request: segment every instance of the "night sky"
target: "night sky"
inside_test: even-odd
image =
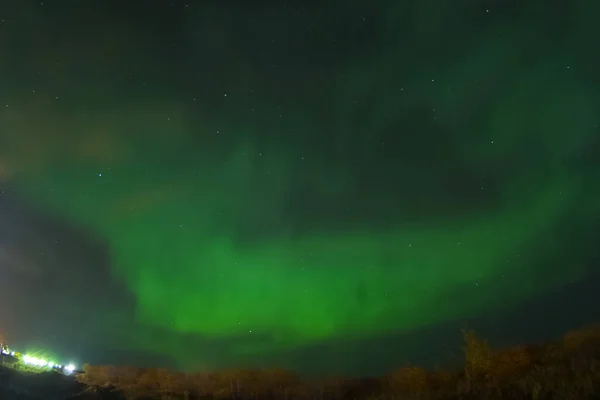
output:
[[[598,49],[600,1],[518,0],[244,1],[47,0],[0,0],[0,336],[16,348],[39,349],[76,362],[164,366],[188,370],[257,366],[282,366],[308,373],[376,374],[407,362],[429,365],[451,363],[460,357],[460,328],[474,328],[496,345],[549,339],[579,325],[600,320],[600,244],[600,53]]]

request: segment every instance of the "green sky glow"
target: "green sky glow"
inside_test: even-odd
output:
[[[556,51],[548,51],[545,36],[522,40],[522,34],[539,28],[525,21],[515,21],[510,30],[498,19],[475,36],[465,32],[454,32],[461,45],[439,38],[428,45],[442,50],[420,56],[415,45],[399,56],[403,40],[393,35],[393,25],[383,27],[376,53],[328,68],[328,81],[296,95],[290,92],[288,100],[274,101],[277,84],[262,90],[260,78],[245,84],[264,94],[250,102],[235,84],[207,100],[217,111],[189,104],[193,95],[149,90],[149,95],[104,96],[78,103],[94,86],[72,89],[62,102],[47,88],[38,95],[16,95],[15,105],[3,110],[3,128],[15,134],[4,136],[0,154],[5,178],[35,207],[99,233],[110,244],[113,275],[133,292],[136,302],[135,323],[181,334],[198,335],[208,341],[236,337],[228,350],[232,357],[256,356],[331,340],[359,340],[381,334],[408,330],[513,305],[579,278],[586,272],[577,255],[568,269],[547,264],[548,253],[569,245],[558,227],[568,222],[578,227],[600,211],[598,190],[590,191],[598,173],[576,164],[597,135],[600,94],[586,79],[585,56],[573,50],[573,43],[588,33],[590,23],[571,29]],[[156,346],[144,339],[142,329],[134,346],[172,354],[185,364],[188,353],[178,345]],[[416,41],[424,28],[440,23],[439,32],[451,31],[451,27],[418,10],[412,38]],[[390,6],[387,14],[406,12]],[[525,58],[534,48],[538,50],[531,60]],[[256,334],[269,339],[253,343]]]

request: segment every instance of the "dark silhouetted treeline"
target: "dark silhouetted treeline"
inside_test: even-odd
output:
[[[587,399],[600,398],[600,326],[570,331],[561,340],[537,346],[521,346],[495,350],[472,332],[464,330],[465,348],[464,367],[458,370],[438,370],[430,371],[417,367],[402,367],[381,378],[347,379],[300,380],[294,372],[280,369],[258,370],[229,370],[188,374],[172,372],[162,369],[144,369],[128,367],[84,365],[84,372],[77,375],[77,380],[88,388],[86,397],[109,398],[174,400],[179,399],[205,399],[240,400],[261,399],[284,400],[381,400],[404,399],[410,400],[463,399]]]

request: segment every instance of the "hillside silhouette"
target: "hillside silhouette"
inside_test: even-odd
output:
[[[186,374],[158,368],[141,368],[121,366],[102,366],[84,365],[83,371],[72,376],[51,372],[37,373],[22,371],[6,365],[0,369],[0,398],[7,400],[52,399],[97,399],[157,399],[161,400],[196,399],[242,400],[249,399],[294,400],[375,400],[416,399],[420,400],[519,399],[600,399],[600,325],[570,331],[559,340],[539,345],[524,345],[498,349],[493,349],[472,331],[464,331],[464,365],[456,370],[428,370],[415,366],[402,366],[381,377],[347,379],[338,377],[304,380],[292,371],[281,369],[234,369]]]

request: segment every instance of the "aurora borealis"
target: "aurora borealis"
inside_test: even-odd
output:
[[[278,363],[301,369],[372,372],[344,353],[384,339],[483,315],[509,315],[512,310],[595,276],[600,208],[599,122],[600,112],[599,58],[590,48],[600,33],[595,23],[600,4],[585,2],[481,0],[362,3],[333,1],[322,4],[230,1],[209,6],[175,1],[158,6],[135,0],[125,7],[113,0],[98,4],[70,1],[40,3],[12,0],[0,8],[0,179],[4,206],[30,217],[15,218],[15,211],[0,211],[0,270],[11,271],[12,282],[1,291],[17,299],[32,284],[40,294],[50,276],[61,296],[42,307],[36,294],[17,302],[41,321],[53,317],[52,336],[70,335],[57,325],[83,323],[76,355],[94,359],[102,348],[124,363],[138,363],[136,353],[159,357],[170,365],[185,369]],[[18,342],[29,325],[12,316],[3,334]],[[365,361],[374,371],[406,357],[401,351],[380,362]]]

